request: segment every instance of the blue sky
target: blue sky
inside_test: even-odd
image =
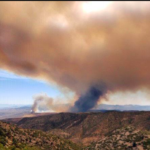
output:
[[[16,75],[10,72],[4,70],[0,70],[0,104],[21,104],[25,105],[32,104],[33,102],[33,96],[38,94],[45,93],[49,96],[54,98],[58,96],[61,96],[62,94],[56,86],[48,84],[47,82],[41,80],[33,79]]]
[[[29,78],[17,75],[11,72],[9,72],[5,70],[0,69],[0,104],[4,104],[23,105],[32,105],[33,103],[33,96],[41,94],[46,94],[50,97],[62,100],[63,103],[69,102],[70,99],[74,96],[74,92],[68,92],[67,95],[70,98],[66,99],[65,98],[63,94],[56,85],[51,84],[43,80]],[[133,93],[131,92],[118,92],[109,94],[106,98],[110,100],[104,101],[106,100],[101,101],[102,103],[107,104],[111,104],[116,105],[114,104],[125,105],[131,104],[144,105],[150,105],[149,96],[150,98],[149,92],[141,91],[141,90]]]

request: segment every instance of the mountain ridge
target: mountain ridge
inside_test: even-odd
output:
[[[107,112],[97,112],[77,113],[62,113],[54,114],[43,116],[31,117],[27,118],[23,118],[17,122],[15,123],[19,126],[23,128],[32,129],[36,129],[41,130],[47,132],[54,133],[63,137],[65,133],[67,139],[71,139],[73,142],[80,143],[88,144],[90,142],[96,141],[104,136],[108,133],[118,128],[120,128],[129,125],[135,126],[138,129],[144,130],[142,129],[150,130],[150,112],[141,111],[139,112],[125,112],[109,111]],[[61,130],[62,134],[61,136],[60,132]]]

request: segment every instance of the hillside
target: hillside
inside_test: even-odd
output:
[[[127,126],[129,127],[120,128],[122,129],[117,129],[112,132],[111,132],[106,136],[97,142],[93,143],[89,146],[88,146],[87,150],[134,150],[132,149],[139,150],[149,150],[150,148],[150,132],[145,130],[143,131],[141,131],[136,129],[132,126]]]
[[[83,143],[86,145],[90,143],[88,142],[95,142],[104,137],[109,133],[119,128],[119,129],[130,125],[135,127],[135,129],[144,130],[150,130],[150,112],[121,112],[109,111],[111,112],[99,113],[63,113],[55,114],[44,116],[34,117],[28,118],[24,118],[17,122],[17,125],[24,128],[32,129],[36,129],[46,131],[49,133],[52,133],[68,139],[70,139],[74,142],[79,143]]]
[[[81,147],[75,144],[68,140],[63,139],[59,137],[55,136],[51,134],[36,130],[27,129],[23,129],[16,127],[18,126],[7,124],[9,123],[0,122],[0,150],[81,150]]]

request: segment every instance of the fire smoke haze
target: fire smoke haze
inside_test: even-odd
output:
[[[63,112],[68,111],[71,106],[68,104],[64,104],[56,103],[53,98],[50,97],[46,94],[39,94],[37,95],[36,95],[33,97],[34,101],[34,103],[32,107],[32,111],[33,113],[38,112],[43,112],[41,111],[46,112],[47,110],[47,112],[51,111],[49,112]]]
[[[38,108],[44,106],[45,109],[45,106],[49,106],[48,107],[53,105],[53,99],[49,97],[45,94],[46,95],[42,94],[44,95],[40,95],[34,96],[34,103],[32,107],[32,111],[35,112],[39,111],[40,108]]]
[[[0,68],[11,71],[18,74],[36,78],[41,78],[45,79],[50,83],[54,82],[61,87],[66,87],[72,91],[74,91],[79,97],[72,109],[78,106],[78,111],[86,111],[96,105],[99,99],[109,91],[113,92],[120,91],[135,91],[144,88],[149,90],[150,86],[150,13],[150,2],[95,2],[95,4],[91,2],[0,2]],[[94,88],[96,92],[96,97],[90,96],[91,92],[90,88]],[[99,88],[103,85],[101,83],[106,85],[104,89]],[[85,100],[90,98],[89,103]],[[99,85],[95,87],[92,85]]]

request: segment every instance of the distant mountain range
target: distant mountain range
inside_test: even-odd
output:
[[[9,106],[1,107],[0,112],[0,121],[2,119],[11,118],[15,118],[24,117],[22,116],[27,115],[31,113],[31,106],[19,106],[21,107],[17,106],[11,106],[10,108],[10,104]]]
[[[102,104],[98,105],[99,106],[95,109],[98,110],[111,110],[126,111],[150,111],[150,105],[113,105]]]
[[[29,105],[0,105],[0,120],[8,118],[13,118],[28,117],[26,116],[31,117],[35,115],[33,114],[31,114],[31,107],[33,106]],[[90,111],[89,112],[93,111],[96,112],[105,112],[113,110],[118,111],[150,111],[150,106],[148,105],[149,106],[133,105],[115,105],[100,104],[97,108]],[[37,115],[41,115],[39,114],[41,113],[37,114]]]
[[[150,105],[113,105],[103,104],[99,104],[96,109],[93,110],[118,110],[122,111],[131,110],[135,110],[139,111],[137,110],[142,111],[140,110],[150,111]],[[0,104],[0,109],[13,108],[19,108],[17,109],[24,108],[30,108],[33,106],[31,105],[20,105],[6,104]]]
[[[6,104],[0,104],[0,109],[13,108],[27,107],[31,107],[31,105],[20,105]]]

